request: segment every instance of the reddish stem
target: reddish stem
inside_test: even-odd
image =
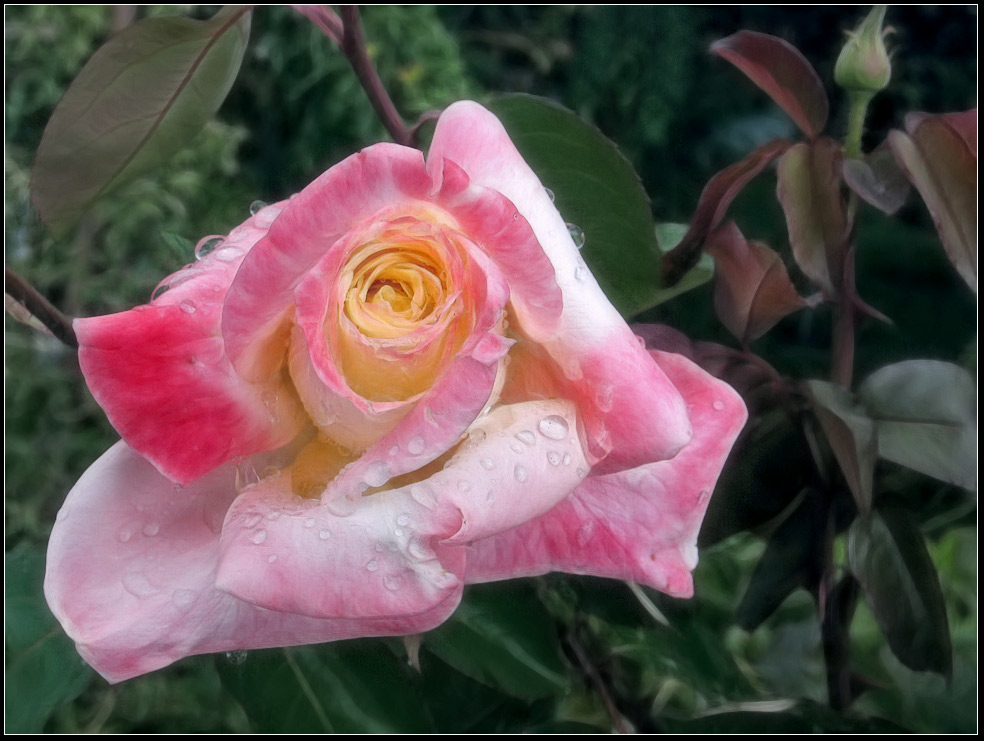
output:
[[[72,326],[72,319],[64,314],[55,307],[31,285],[7,267],[5,267],[5,292],[25,307],[31,315],[37,319],[52,332],[55,337],[68,346],[74,348],[78,348],[78,342]]]

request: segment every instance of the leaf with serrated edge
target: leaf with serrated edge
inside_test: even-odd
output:
[[[910,669],[935,671],[949,677],[952,671],[952,651],[945,605],[937,573],[919,530],[902,511],[888,509],[858,518],[850,528],[847,545],[849,567],[861,584],[892,651]]]
[[[741,31],[711,45],[711,52],[720,56],[733,64],[779,105],[808,137],[815,138],[824,128],[827,120],[829,105],[822,82],[813,67],[797,49],[786,41],[767,34],[750,31]]]
[[[807,382],[814,403],[814,410],[852,493],[861,512],[871,511],[874,467],[877,450],[877,442],[874,422],[860,409],[855,405],[850,394],[839,386],[819,380],[811,380]]]
[[[939,479],[975,491],[977,475],[976,393],[974,380],[966,370],[954,364],[931,360],[910,360],[881,368],[866,379],[859,389],[859,398],[875,421],[878,439],[878,452],[881,457]]]
[[[92,56],[58,104],[46,128],[37,155],[31,181],[32,200],[45,224],[56,230],[72,225],[96,199],[136,176],[152,170],[185,145],[217,111],[237,76],[248,38],[251,13],[248,6],[226,6],[207,22],[175,17],[152,18],[134,24],[111,39]]]

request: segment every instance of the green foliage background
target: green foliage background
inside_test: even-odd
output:
[[[40,598],[43,547],[61,500],[84,470],[116,437],[82,384],[73,354],[55,340],[7,319],[5,328],[7,720],[10,731],[83,732],[243,732],[253,730],[391,730],[606,731],[613,724],[580,651],[639,731],[970,731],[976,726],[976,498],[895,466],[885,474],[898,498],[916,500],[943,588],[954,645],[954,680],[908,671],[891,654],[873,617],[862,603],[852,634],[856,666],[879,684],[843,715],[827,710],[816,610],[806,593],[796,592],[754,633],[736,627],[735,612],[763,545],[757,536],[742,532],[702,551],[695,600],[676,601],[645,591],[673,627],[661,627],[623,583],[556,575],[510,585],[474,586],[466,608],[422,645],[420,676],[408,667],[400,640],[355,642],[238,657],[193,657],[160,672],[111,687],[82,665]],[[252,199],[280,200],[353,151],[386,137],[347,63],[329,41],[300,15],[281,7],[257,9],[242,74],[216,120],[158,173],[130,184],[92,210],[69,240],[55,242],[38,223],[27,198],[30,168],[45,122],[71,79],[111,30],[111,8],[19,6],[5,8],[6,63],[5,262],[71,316],[116,312],[146,301],[159,279],[191,260],[191,246],[202,235],[225,232],[243,220]],[[457,99],[507,91],[549,96],[593,122],[622,148],[642,176],[658,221],[686,222],[708,177],[770,137],[792,134],[792,124],[731,68],[705,53],[710,41],[743,28],[778,34],[800,47],[828,84],[843,32],[861,17],[853,8],[369,7],[363,15],[371,53],[406,119]],[[867,212],[859,227],[858,283],[866,300],[895,320],[891,326],[868,322],[858,337],[858,378],[889,362],[921,356],[962,363],[976,374],[975,303],[946,260],[923,207],[912,197],[898,219]],[[891,8],[895,56],[892,86],[873,103],[867,145],[873,145],[910,110],[964,110],[975,102],[975,8]],[[825,377],[830,321],[824,310],[795,314],[755,346],[781,370],[799,377]],[[653,309],[641,318],[669,324],[696,338],[730,342],[714,317],[709,285]],[[774,181],[764,176],[734,206],[747,233],[785,250],[784,220],[773,195]],[[207,18],[213,8],[149,7],[141,15],[184,12]],[[536,614],[524,621],[495,608],[516,599]],[[481,661],[505,651],[512,661]],[[305,682],[323,705],[311,704]]]

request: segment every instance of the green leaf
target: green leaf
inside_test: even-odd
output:
[[[767,34],[744,30],[713,43],[710,51],[732,63],[781,107],[808,137],[815,138],[824,128],[827,120],[829,106],[825,90],[817,73],[800,51],[784,40]]]
[[[800,587],[813,588],[820,580],[822,568],[822,551],[827,520],[825,502],[816,492],[808,492],[803,500],[779,526],[768,540],[765,551],[756,566],[737,611],[737,623],[746,630],[754,630],[774,612],[792,591]]]
[[[40,733],[47,718],[56,708],[80,695],[94,675],[78,654],[73,643],[65,634],[48,609],[42,591],[44,572],[44,555],[42,551],[22,544],[7,555],[5,574],[6,652],[5,695],[5,730],[10,733]]]
[[[37,155],[31,182],[32,199],[43,221],[56,231],[72,225],[95,200],[127,181],[157,167],[185,145],[217,111],[237,75],[249,35],[251,13],[248,6],[226,6],[207,22],[175,17],[152,18],[134,24],[111,39],[93,55],[58,104],[46,128]]]
[[[862,585],[875,616],[894,654],[910,669],[934,671],[949,677],[952,672],[952,650],[945,605],[937,573],[920,532],[913,522],[900,510],[885,509],[858,518],[848,532],[848,560],[851,570]]]
[[[597,129],[567,109],[547,100],[525,95],[505,95],[493,99],[488,106],[501,120],[517,148],[546,187],[553,191],[557,208],[569,224],[575,224],[584,234],[583,256],[604,292],[623,315],[630,316],[659,303],[660,253],[655,234],[649,199],[633,167],[612,142]]]
[[[714,271],[714,262],[711,256],[705,253],[701,253],[697,264],[685,273],[680,280],[671,286],[660,287],[656,292],[654,305],[658,305],[700,286],[707,282],[712,278]],[[687,224],[671,223],[667,222],[656,225],[656,237],[659,248],[663,256],[668,253],[682,241],[689,228]]]
[[[520,583],[507,583],[470,588],[461,604],[448,621],[425,637],[425,645],[429,650],[462,673],[514,697],[536,698],[563,693],[569,687],[569,671],[563,659],[554,626],[542,604],[528,586]]]
[[[859,389],[859,398],[875,420],[879,456],[947,482],[975,491],[977,471],[976,393],[974,380],[966,370],[954,364],[930,360],[910,360],[881,368],[866,379]]]
[[[833,384],[817,380],[807,381],[814,403],[814,410],[852,493],[859,509],[863,514],[871,509],[874,467],[877,450],[877,441],[874,422],[856,405],[848,392]]]
[[[251,652],[240,662],[221,657],[216,659],[221,681],[239,702],[258,731],[269,733],[368,733],[425,732],[433,730],[409,667],[377,638],[320,645]]]

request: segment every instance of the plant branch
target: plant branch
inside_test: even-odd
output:
[[[33,287],[9,268],[5,266],[5,292],[25,307],[30,314],[41,322],[58,339],[69,347],[78,348],[78,342],[72,326],[72,319],[60,311],[55,307]]]
[[[609,691],[596,667],[591,662],[585,650],[576,636],[573,627],[567,634],[567,641],[579,664],[599,694],[613,723],[614,729],[617,733],[625,734],[636,732],[631,724],[618,709]]]
[[[411,146],[413,134],[406,126],[381,81],[368,53],[362,28],[358,7],[353,5],[341,6],[341,17],[344,30],[341,47],[366,92],[377,115],[396,143],[406,146]]]
[[[311,20],[319,29],[340,46],[342,45],[344,32],[342,22],[338,15],[329,6],[319,5],[292,5],[291,7]]]

